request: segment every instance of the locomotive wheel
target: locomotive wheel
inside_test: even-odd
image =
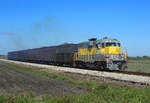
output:
[[[121,69],[121,71],[125,71],[127,68],[127,64],[123,63]]]

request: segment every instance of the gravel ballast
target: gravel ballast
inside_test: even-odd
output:
[[[116,80],[131,82],[136,83],[140,83],[146,85],[150,85],[150,77],[136,75],[132,75],[117,73],[110,72],[98,71],[87,70],[74,68],[67,67],[63,67],[48,65],[38,64],[30,63],[15,61],[0,59],[2,61],[4,61],[12,63],[19,64],[31,67],[42,68],[46,68],[44,69],[59,71],[67,72],[76,73],[89,75],[94,76],[109,78]]]

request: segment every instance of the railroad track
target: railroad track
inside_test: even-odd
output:
[[[85,66],[85,68],[81,67],[77,67],[77,69],[84,69],[97,71],[108,72],[112,73],[110,72],[114,73],[123,74],[131,75],[144,76],[150,77],[150,73],[139,72],[131,71],[125,71],[111,70],[102,70],[90,68],[86,68]],[[72,66],[72,68],[73,68],[73,67]]]
[[[123,74],[131,75],[144,76],[150,77],[150,73],[141,72],[129,71],[125,71],[111,70],[106,70],[108,69],[104,70],[100,70],[95,68],[96,69],[85,67],[77,67],[77,69],[84,69],[97,71],[108,72],[112,73],[110,72],[114,73]],[[73,66],[72,68],[74,68]]]
[[[111,79],[116,80],[127,82],[138,83],[144,85],[150,85],[150,73],[142,73],[138,72],[124,71],[103,71],[91,70],[74,68],[66,67],[55,66],[49,65],[39,64],[31,63],[23,62],[15,61],[0,59],[0,61],[4,61],[6,62],[13,63],[26,66],[28,67],[43,68],[44,68],[45,71],[49,71],[53,70],[58,71],[68,72],[81,74],[86,75],[101,77],[107,78]]]
[[[80,69],[89,70],[97,71],[108,72],[116,73],[121,74],[134,75],[141,76],[145,76],[150,77],[150,73],[141,72],[129,71],[121,71],[115,70],[111,70],[103,69],[105,70],[100,70],[97,68],[81,67],[75,67],[65,66],[61,66],[63,67],[67,67]]]
[[[129,71],[111,71],[111,72],[123,74],[132,75],[143,76],[150,77],[150,73],[139,72]]]

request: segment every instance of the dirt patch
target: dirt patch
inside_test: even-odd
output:
[[[31,93],[36,96],[45,95],[50,95],[55,96],[60,95],[77,94],[85,93],[86,91],[80,85],[76,85],[71,83],[67,81],[53,79],[43,76],[40,75],[33,72],[25,71],[12,66],[7,65],[7,63],[1,62],[0,63],[0,92],[3,93],[8,93],[17,95],[21,93]]]

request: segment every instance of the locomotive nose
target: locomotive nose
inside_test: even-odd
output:
[[[116,47],[115,52],[120,52],[120,50],[121,49],[117,48]]]
[[[119,47],[115,47],[115,51],[114,54],[120,54],[121,52],[121,48]]]

